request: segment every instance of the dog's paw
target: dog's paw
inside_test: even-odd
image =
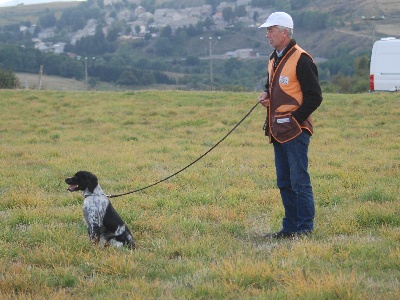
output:
[[[123,245],[123,242],[116,241],[115,239],[111,239],[110,241],[109,239],[109,244],[114,247],[121,248],[119,247],[123,247],[124,243]]]

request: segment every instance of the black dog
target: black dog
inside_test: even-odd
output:
[[[106,195],[101,188],[95,175],[86,171],[79,171],[72,177],[64,179],[69,186],[68,189],[71,192],[81,190],[85,198],[83,206],[83,212],[87,225],[90,238],[94,243],[107,245],[109,244],[117,246],[125,245],[132,249],[136,247],[131,233],[129,229],[115,210]]]

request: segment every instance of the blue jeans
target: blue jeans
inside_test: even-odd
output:
[[[276,172],[277,176],[277,185],[280,190],[282,200],[285,211],[285,215],[282,224],[282,230],[286,232],[297,233],[312,231],[314,227],[314,221],[315,211],[314,200],[310,177],[308,171],[308,148],[311,136],[308,131],[304,130],[299,136],[292,140],[282,144],[275,142],[273,143],[274,147]]]

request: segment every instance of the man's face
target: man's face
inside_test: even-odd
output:
[[[276,26],[270,26],[272,27],[267,27],[267,31],[266,36],[268,39],[271,46],[278,51],[280,51],[286,47],[288,43],[289,39],[287,30],[285,29],[281,30]]]

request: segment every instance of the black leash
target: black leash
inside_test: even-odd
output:
[[[112,198],[123,196],[141,191],[154,186],[171,178],[175,176],[188,168],[197,162],[209,153],[215,148],[223,141],[241,124],[252,112],[257,106],[260,102],[257,102],[250,110],[233,128],[218,142],[202,155],[188,165],[178,171],[167,177],[154,183],[144,187],[131,191],[119,194],[109,195],[107,195],[107,197]]]

